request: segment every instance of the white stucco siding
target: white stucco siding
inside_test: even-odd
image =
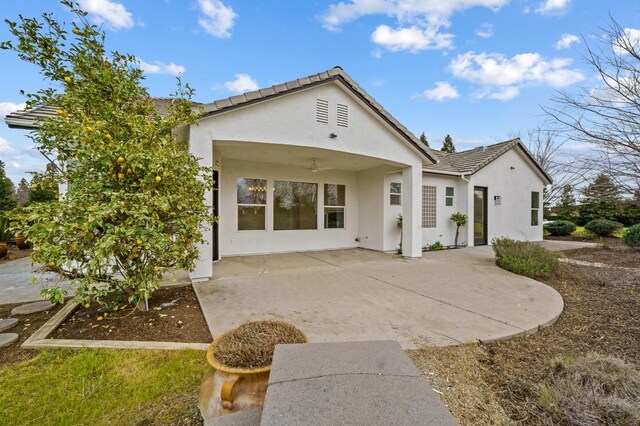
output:
[[[384,208],[385,199],[384,192],[384,173],[378,169],[370,169],[358,173],[358,229],[359,247],[380,251],[384,251],[384,239],[383,230],[384,216],[380,213]]]
[[[205,118],[197,124],[196,139],[192,137],[192,143],[206,143],[210,141],[246,141],[327,149],[347,153],[353,153],[409,165],[415,163],[420,156],[397,132],[377,118],[370,108],[366,106],[340,83],[331,82],[238,109]],[[316,99],[326,100],[328,104],[328,124],[318,123],[316,119]],[[337,126],[337,104],[347,105],[348,109],[348,127]],[[328,136],[332,133],[338,136],[332,139]]]
[[[456,212],[460,212],[469,216],[467,209],[467,182],[459,177],[430,174],[426,173],[423,177],[422,185],[436,187],[436,228],[422,228],[422,239],[423,246],[428,246],[438,241],[447,246],[454,245],[455,239],[456,226],[450,219],[451,215]],[[446,187],[454,187],[453,206],[446,206]],[[460,229],[458,245],[467,245],[467,225]]]
[[[519,240],[539,241],[543,238],[542,215],[542,200],[545,183],[543,179],[518,148],[514,148],[503,155],[476,173],[471,178],[471,189],[475,186],[488,187],[488,205],[487,209],[488,225],[488,243],[492,238],[503,236]],[[540,207],[538,213],[538,226],[531,226],[531,192],[540,192]],[[501,197],[501,205],[496,205],[495,196]],[[472,221],[473,210],[471,206],[469,217]],[[469,241],[473,242],[472,235]]]
[[[333,249],[358,247],[358,198],[358,176],[356,172],[333,170],[314,173],[307,168],[284,168],[280,165],[267,163],[233,160],[222,158],[221,167],[219,195],[220,203],[220,229],[219,246],[222,256]],[[273,198],[272,189],[274,180],[284,180],[318,184],[317,211],[317,230],[273,230]],[[238,231],[237,195],[236,188],[238,178],[267,179],[266,230]],[[345,217],[345,229],[324,229],[324,201],[323,192],[325,183],[345,185],[346,196]]]

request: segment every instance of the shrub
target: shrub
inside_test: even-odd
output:
[[[612,357],[592,354],[583,357],[560,359],[554,360],[552,365],[553,371],[550,381],[539,387],[539,402],[549,421],[543,423],[552,424],[581,425],[640,425],[640,406],[637,402],[640,395],[640,372],[633,365]]]
[[[560,236],[571,235],[576,229],[576,225],[570,221],[562,220],[558,220],[547,224],[543,227],[545,231],[548,231],[550,235],[555,236]]]
[[[444,248],[440,241],[437,241],[433,244],[429,245],[429,249],[430,251],[441,250]]]
[[[640,247],[640,224],[636,224],[627,229],[623,235],[622,239],[624,244],[629,247]]]
[[[597,235],[592,232],[585,229],[580,229],[572,233],[573,238],[580,240],[588,240],[590,241],[599,238],[598,235]]]
[[[555,270],[559,264],[557,256],[553,253],[541,246],[533,243],[522,241],[517,241],[507,238],[502,237],[492,239],[492,247],[497,259],[497,265],[504,269],[514,273],[532,278],[537,278]]]
[[[608,220],[604,219],[597,219],[589,222],[585,225],[585,229],[594,233],[601,237],[612,236],[613,233],[623,227],[621,223]]]

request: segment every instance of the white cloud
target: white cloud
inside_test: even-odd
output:
[[[640,29],[628,28],[624,28],[624,36],[619,39],[613,43],[613,48],[616,53],[621,54],[629,54],[629,49],[640,50]]]
[[[414,52],[425,50],[440,49],[452,47],[453,41],[453,34],[440,33],[437,26],[429,26],[425,28],[420,28],[416,26],[412,26],[407,28],[399,28],[393,29],[386,25],[381,25],[376,28],[371,37],[373,42],[386,48],[391,51],[408,50]]]
[[[257,82],[248,74],[239,73],[241,74],[235,74],[235,80],[228,81],[224,83],[224,87],[228,90],[233,92],[240,93],[251,91],[254,91],[259,89]]]
[[[4,119],[5,116],[9,114],[18,110],[23,109],[27,106],[26,105],[25,103],[2,102],[0,102],[0,120]]]
[[[485,38],[490,38],[493,36],[494,32],[494,27],[492,24],[484,22],[477,30],[476,28],[475,34],[480,37]]]
[[[382,50],[378,48],[371,52],[371,54],[374,58],[379,59],[382,57]]]
[[[16,151],[12,148],[7,140],[1,137],[0,138],[0,154],[10,154]]]
[[[556,44],[555,46],[557,50],[568,49],[575,43],[579,43],[581,39],[577,36],[572,34],[563,34],[560,39]]]
[[[134,26],[134,22],[131,13],[127,11],[123,4],[109,0],[79,0],[79,3],[82,9],[90,14],[95,22],[99,24],[105,24],[112,29],[117,30],[125,28],[130,28]]]
[[[453,13],[475,7],[485,7],[496,10],[507,4],[510,0],[348,0],[330,5],[326,12],[320,18],[324,28],[333,31],[337,31],[345,24],[364,16],[373,15],[391,16],[397,20],[397,27],[393,28],[388,25],[378,25],[371,37],[374,42],[392,51],[409,50],[415,52],[430,49],[444,49],[453,47],[453,34],[440,32],[442,28],[448,28],[450,24],[450,18]]]
[[[226,6],[219,0],[198,0],[199,7],[202,14],[198,19],[198,23],[206,32],[214,37],[225,38],[231,37],[231,30],[235,23],[234,21],[238,16],[230,6]]]
[[[554,58],[547,60],[538,53],[527,53],[515,55],[510,58],[498,53],[477,53],[470,51],[453,59],[449,67],[454,76],[470,81],[481,86],[482,89],[477,97],[501,100],[510,100],[517,96],[522,87],[528,85],[545,85],[557,88],[565,87],[585,79],[584,75],[580,71],[568,68],[573,62],[568,58]]]
[[[164,74],[173,76],[177,76],[187,71],[183,65],[177,65],[172,62],[168,64],[163,63],[158,61],[154,61],[154,63],[148,63],[140,59],[139,58],[140,67],[145,73],[150,74]]]
[[[440,81],[435,83],[435,88],[423,91],[423,96],[429,100],[442,101],[448,99],[453,99],[459,96],[457,89],[447,82]]]
[[[541,14],[556,14],[563,13],[568,6],[571,0],[544,0],[535,11],[536,13]]]

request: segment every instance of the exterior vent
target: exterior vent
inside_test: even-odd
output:
[[[328,101],[320,99],[316,99],[316,120],[319,124],[320,123],[328,124],[329,117],[328,106]]]
[[[337,125],[343,127],[348,127],[348,107],[347,105],[337,104]]]

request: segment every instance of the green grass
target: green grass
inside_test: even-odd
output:
[[[139,351],[92,349],[47,349],[30,360],[0,367],[0,424],[69,425],[92,425],[115,424],[121,425],[150,424],[183,424],[185,418],[193,418],[197,413],[197,398],[199,385],[207,369],[205,353],[197,351]]]
[[[623,227],[625,228],[620,229],[612,234],[613,236],[618,238],[622,238],[623,233],[629,228],[627,227]],[[574,233],[579,232],[584,232],[585,230],[584,226],[576,226],[576,231],[574,231]]]

